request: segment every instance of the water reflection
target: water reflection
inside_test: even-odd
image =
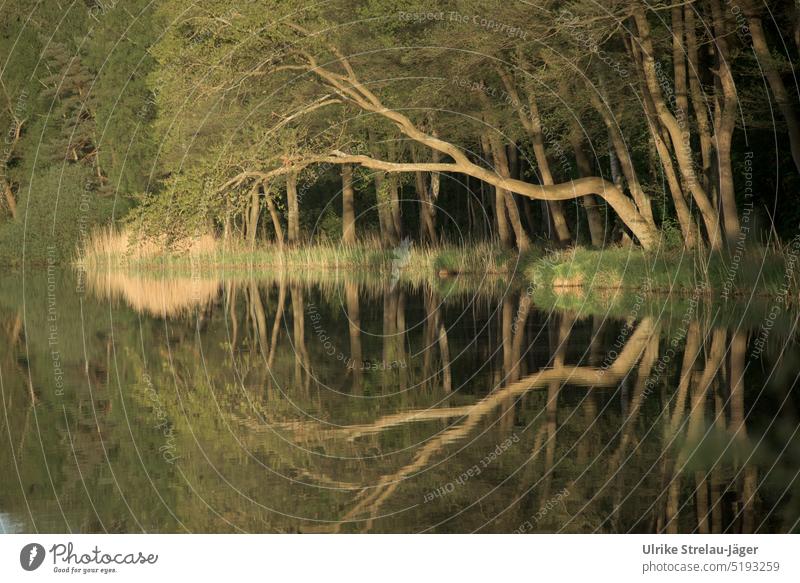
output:
[[[45,274],[30,276],[25,289],[6,281],[0,291],[0,321],[7,341],[0,355],[3,406],[0,507],[2,529],[50,531],[465,532],[782,532],[796,530],[798,517],[797,349],[789,332],[774,330],[765,348],[754,352],[760,314],[721,316],[717,308],[702,310],[672,304],[628,320],[541,309],[526,291],[495,285],[407,285],[328,278],[319,282],[289,272],[268,280],[97,275],[80,295],[69,273],[48,288]]]

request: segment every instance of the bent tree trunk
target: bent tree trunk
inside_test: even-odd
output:
[[[800,123],[785,85],[768,46],[761,19],[755,2],[750,0],[745,3],[744,11],[746,12],[753,48],[772,92],[776,103],[786,122],[792,156],[797,169],[800,173]]]
[[[343,203],[342,224],[343,229],[342,242],[347,245],[354,245],[356,242],[355,219],[354,194],[353,183],[353,168],[351,164],[344,164],[341,169],[342,183],[342,199]]]
[[[631,39],[629,46],[637,60],[645,82],[647,96],[652,102],[658,121],[662,124],[670,139],[681,176],[688,189],[692,194],[704,220],[712,249],[718,249],[723,245],[718,214],[697,177],[694,169],[689,130],[685,115],[680,111],[681,120],[679,121],[668,108],[662,92],[659,72],[664,73],[657,68],[650,28],[643,5],[635,3],[633,7],[633,14],[639,37]]]
[[[328,88],[332,89],[344,99],[363,110],[377,114],[389,121],[404,135],[422,145],[450,157],[453,161],[442,163],[409,163],[389,162],[361,155],[346,154],[340,151],[333,151],[327,155],[304,158],[301,163],[358,164],[374,170],[378,169],[390,172],[412,172],[421,171],[465,174],[520,195],[537,200],[558,201],[570,200],[591,194],[601,196],[638,239],[644,249],[654,249],[658,244],[658,231],[645,220],[633,202],[615,185],[599,177],[582,178],[565,183],[549,185],[538,185],[511,178],[505,178],[490,170],[473,163],[465,152],[453,144],[426,133],[420,129],[404,114],[386,107],[375,94],[358,80],[348,60],[342,56],[340,60],[347,70],[347,75],[340,75],[327,70],[311,55],[303,54],[308,72],[319,77]],[[293,167],[275,169],[268,172],[245,172],[220,186],[226,188],[249,178],[269,178],[291,172]]]
[[[266,186],[264,188],[265,199],[272,223],[276,241],[278,247],[282,249],[284,244],[284,235],[279,216],[272,197],[272,194]]]

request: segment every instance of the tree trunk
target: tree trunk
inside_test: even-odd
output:
[[[669,111],[663,96],[654,56],[654,52],[649,24],[642,5],[637,3],[633,7],[633,14],[638,32],[638,39],[632,39],[629,45],[643,74],[646,88],[655,109],[656,116],[669,135],[680,172],[685,183],[692,194],[703,217],[708,231],[710,244],[713,249],[720,249],[722,242],[718,215],[696,175],[694,168],[688,124],[685,118],[681,122]]]
[[[722,90],[723,98],[721,103],[717,100],[715,116],[715,140],[718,166],[720,197],[722,207],[725,236],[729,245],[735,244],[739,236],[740,226],[735,195],[735,187],[731,156],[732,142],[738,111],[738,97],[734,79],[730,66],[730,56],[727,39],[728,32],[721,6],[718,0],[710,1],[718,58],[718,73],[717,78]]]
[[[499,68],[498,72],[515,107],[521,122],[530,135],[537,165],[539,169],[543,185],[553,185],[554,181],[545,149],[542,125],[537,103],[533,94],[528,92],[528,111],[526,112],[512,77],[505,69]],[[557,241],[562,244],[567,243],[571,240],[571,236],[562,205],[560,201],[546,201],[547,208]]]
[[[533,96],[530,92],[528,96],[529,102],[531,126],[531,136],[534,153],[540,172],[543,184],[550,185],[555,183],[551,172],[544,145],[543,134],[538,106]],[[548,201],[548,207],[557,241],[561,244],[569,243],[571,235],[566,219],[561,201]]]
[[[251,249],[254,247],[257,236],[258,221],[260,213],[260,207],[259,194],[260,184],[255,184],[251,190],[251,198],[249,212],[249,216],[247,224],[247,236]]]
[[[284,235],[279,216],[270,192],[265,191],[266,202],[271,219],[277,244],[282,250],[284,243]]]
[[[403,237],[403,233],[401,213],[400,193],[401,185],[396,175],[390,175],[388,178],[388,189],[389,201],[391,212],[391,217],[393,224],[393,230],[399,242]],[[398,157],[394,143],[390,142],[388,149],[389,159],[393,161]]]
[[[689,84],[692,105],[695,116],[701,152],[702,174],[701,180],[705,190],[709,191],[711,184],[712,145],[711,131],[708,116],[708,108],[703,93],[700,77],[700,65],[696,32],[694,6],[686,4],[684,14],[685,18],[686,52],[689,65]]]
[[[627,183],[628,188],[642,216],[655,227],[652,210],[652,204],[650,198],[642,188],[627,146],[613,114],[597,94],[589,90],[590,100],[594,108],[601,116],[607,129],[607,133],[623,175]]]
[[[605,227],[603,219],[601,215],[596,197],[592,195],[587,195],[581,199],[587,218],[591,243],[593,247],[603,247],[605,243]],[[592,175],[591,162],[584,152],[581,138],[579,133],[581,129],[573,127],[569,137],[575,158],[579,176],[583,177]],[[570,119],[574,124],[574,118]]]
[[[17,207],[15,195],[9,182],[5,180],[4,188],[3,188],[6,204],[8,208],[11,215],[12,219],[16,219],[17,215]]]
[[[342,238],[343,245],[353,245],[356,243],[354,194],[353,181],[353,166],[349,164],[344,164],[341,169],[342,183],[342,199],[343,203],[342,220],[343,233]]]
[[[435,216],[433,208],[433,204],[430,199],[428,187],[425,178],[425,173],[419,171],[415,173],[415,181],[416,189],[419,201],[420,240],[435,245],[436,239]]]
[[[399,239],[394,231],[394,222],[390,205],[388,189],[389,185],[384,172],[376,172],[374,175],[374,182],[376,194],[376,203],[379,222],[381,242],[385,246],[396,245],[399,241]]]
[[[518,207],[513,196],[508,190],[499,188],[506,206],[508,217],[513,229],[519,251],[526,251],[530,249],[531,243],[529,238],[522,225]],[[490,134],[487,138],[490,147],[495,168],[499,175],[506,178],[510,178],[511,174],[508,160],[505,148],[496,134]]]
[[[747,1],[744,8],[746,14],[753,47],[762,70],[766,78],[778,108],[786,121],[791,152],[796,168],[800,173],[800,123],[780,73],[770,51],[763,28],[762,21],[755,3]]]
[[[501,246],[506,249],[510,249],[514,246],[508,223],[509,221],[507,208],[505,202],[505,190],[495,185],[495,196],[493,202],[493,209],[495,217],[495,224],[497,229],[497,233]],[[481,137],[481,142],[484,158],[488,163],[492,156],[492,148],[488,136],[484,133]]]
[[[390,199],[390,185],[387,179],[386,173],[379,171],[373,175],[376,198],[376,206],[379,220],[380,234],[382,245],[387,246],[395,245],[399,243],[399,236],[395,229],[395,224],[392,215],[392,209]],[[379,154],[380,150],[377,139],[373,131],[369,131],[369,143],[371,151],[374,157]]]
[[[701,243],[701,237],[699,229],[688,205],[681,182],[675,169],[668,144],[669,137],[662,134],[662,129],[655,113],[655,108],[649,96],[645,94],[643,99],[645,116],[654,146],[662,167],[675,207],[678,220],[684,239],[686,249],[694,249]]]
[[[288,221],[288,240],[290,245],[297,245],[300,241],[299,212],[299,204],[297,190],[297,172],[292,172],[288,174],[286,181],[287,193]]]

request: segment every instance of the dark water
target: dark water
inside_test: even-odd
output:
[[[794,341],[795,316],[772,304],[743,307],[630,301],[622,314],[580,312],[581,297],[572,298],[573,310],[548,309],[523,290],[496,283],[439,282],[429,285],[285,277],[259,280],[240,276],[224,281],[204,277],[140,278],[115,275],[78,280],[71,274],[42,272],[3,278],[0,284],[0,374],[3,404],[0,457],[0,527],[6,531],[77,532],[797,532],[800,507],[797,379],[800,351]]]

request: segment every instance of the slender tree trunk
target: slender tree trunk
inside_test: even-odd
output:
[[[416,189],[419,201],[420,240],[424,242],[426,241],[431,244],[435,244],[436,240],[435,213],[434,215],[433,204],[430,198],[427,183],[426,185],[425,173],[421,172],[415,172],[415,179]]]
[[[279,216],[270,192],[266,190],[265,194],[266,202],[272,223],[274,231],[276,242],[282,250],[284,243],[284,235]]]
[[[493,209],[495,217],[495,223],[499,240],[502,247],[508,249],[513,248],[513,242],[508,223],[508,216],[505,201],[506,196],[503,189],[495,186],[495,196],[493,202]],[[488,162],[492,156],[492,150],[489,138],[486,134],[482,134],[481,141],[484,158]]]
[[[391,210],[391,217],[393,224],[393,230],[399,242],[403,237],[403,233],[401,213],[400,193],[401,187],[400,181],[396,175],[390,175],[388,178],[388,188],[389,202]],[[393,161],[397,159],[397,153],[394,143],[389,143],[388,150],[389,159]]]
[[[627,183],[630,192],[641,214],[651,225],[655,226],[652,210],[652,204],[650,198],[641,186],[640,182],[628,149],[616,120],[607,106],[596,93],[590,91],[590,100],[594,108],[601,116],[607,129],[608,135],[621,171]]]
[[[512,226],[518,247],[520,251],[526,251],[530,249],[531,243],[529,238],[522,225],[518,207],[512,194],[505,189],[497,188],[501,193],[506,206],[509,220]],[[487,138],[496,170],[501,177],[510,178],[511,174],[505,148],[496,134],[490,134]]]
[[[682,121],[678,120],[669,110],[664,99],[659,78],[659,72],[664,75],[656,66],[650,28],[643,6],[636,2],[633,6],[633,14],[638,32],[638,39],[633,39],[628,45],[637,60],[643,74],[648,94],[654,106],[657,118],[667,131],[674,151],[679,170],[686,185],[691,192],[704,219],[709,235],[710,244],[713,249],[719,249],[722,244],[718,213],[713,206],[695,173],[687,121],[684,114]]]
[[[680,179],[675,169],[668,144],[669,137],[662,134],[662,128],[658,121],[652,101],[646,93],[643,100],[644,104],[644,111],[653,144],[661,164],[672,197],[681,231],[684,237],[684,244],[687,249],[694,249],[702,242],[700,231],[688,205]]]
[[[16,219],[17,215],[17,208],[16,199],[10,183],[6,179],[3,189],[5,200],[10,214],[12,219]]]
[[[374,182],[376,194],[376,204],[379,221],[380,233],[381,241],[384,246],[396,245],[399,241],[394,231],[394,222],[391,216],[391,209],[389,205],[387,183],[385,173],[377,171],[374,175]]]
[[[715,117],[715,139],[719,178],[719,189],[722,206],[725,236],[729,245],[735,244],[739,236],[740,226],[735,195],[735,187],[731,155],[732,143],[738,111],[738,96],[730,64],[727,36],[729,32],[725,23],[722,7],[718,0],[710,1],[718,58],[718,73],[717,78],[722,90],[722,103],[718,99]]]
[[[399,236],[395,229],[395,224],[392,215],[392,209],[390,199],[390,186],[385,172],[378,171],[373,175],[376,197],[376,204],[379,222],[381,241],[384,246],[395,245],[399,243]],[[376,138],[373,131],[369,131],[369,137],[370,149],[374,156],[378,156],[380,149]]]
[[[528,93],[528,98],[530,111],[531,129],[531,136],[534,153],[540,172],[543,184],[550,185],[555,184],[550,168],[544,145],[543,132],[537,103],[532,93]],[[566,219],[561,201],[548,201],[547,204],[557,241],[562,244],[568,243],[572,237]]]
[[[286,183],[287,193],[288,221],[288,240],[290,245],[297,245],[300,241],[299,210],[299,204],[297,190],[297,173],[293,172],[287,175]]]
[[[554,182],[544,144],[543,131],[538,106],[533,93],[528,92],[528,111],[526,112],[521,100],[512,76],[503,68],[499,68],[498,72],[515,107],[521,122],[530,135],[534,151],[535,159],[541,175],[542,184],[551,186]],[[547,201],[547,207],[558,243],[567,243],[571,240],[571,236],[561,201]]]
[[[347,245],[354,245],[356,241],[354,196],[353,179],[353,167],[349,164],[344,164],[341,169],[342,183],[342,196],[343,204],[342,221],[343,229],[342,242]]]
[[[711,185],[712,143],[711,129],[708,114],[708,108],[703,93],[700,77],[701,72],[696,30],[694,6],[688,3],[684,8],[684,24],[686,39],[686,51],[689,68],[688,75],[692,106],[694,111],[700,146],[702,167],[701,172],[701,178],[704,189],[709,192]]]
[[[777,65],[770,52],[757,6],[753,1],[745,1],[744,10],[746,14],[753,47],[762,70],[766,78],[777,105],[786,122],[791,151],[796,168],[800,173],[800,123],[792,101],[784,83]]]
[[[596,197],[592,195],[583,196],[581,200],[587,217],[587,221],[590,233],[590,239],[593,247],[603,247],[605,243],[605,227],[603,219],[601,215]],[[579,176],[583,177],[592,175],[591,162],[584,152],[582,141],[579,134],[580,130],[573,127],[569,135],[570,142],[576,161]]]
[[[255,245],[257,234],[257,229],[260,212],[260,203],[259,196],[260,184],[255,184],[251,190],[251,197],[247,227],[247,235],[251,250]]]
[[[420,240],[432,244],[437,243],[436,226],[436,214],[434,204],[433,195],[434,187],[438,190],[438,175],[431,174],[418,170],[415,174],[415,185],[417,196],[419,200],[419,218]],[[415,162],[419,162],[419,154],[417,148],[412,147],[412,157]],[[428,181],[428,177],[431,182],[429,188]],[[437,181],[434,185],[434,179]]]

